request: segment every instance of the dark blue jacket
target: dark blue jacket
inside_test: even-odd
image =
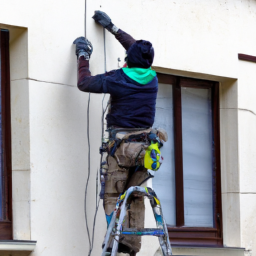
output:
[[[89,69],[89,61],[85,60],[83,56],[79,60],[79,71],[78,88],[82,91],[96,93],[107,93],[111,95],[111,100],[110,111],[106,116],[108,127],[114,126],[128,128],[145,128],[150,127],[154,124],[156,100],[158,88],[158,82],[157,77],[147,84],[140,84],[133,80],[124,73],[122,69],[111,71],[101,75],[91,76]],[[123,31],[119,30],[119,34],[120,40],[117,38],[126,49],[125,42],[132,42],[131,37]],[[125,36],[129,38],[125,41]]]

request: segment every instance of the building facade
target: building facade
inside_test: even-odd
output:
[[[161,126],[168,131],[169,139],[163,151],[165,158],[164,166],[147,185],[154,188],[162,201],[173,247],[174,255],[245,255],[256,256],[256,170],[255,149],[256,133],[255,73],[256,39],[254,28],[256,21],[256,2],[249,0],[179,1],[157,0],[118,0],[87,0],[85,13],[85,1],[78,0],[34,1],[1,0],[0,16],[1,86],[1,134],[2,138],[1,155],[1,188],[0,255],[77,255],[88,254],[90,243],[86,231],[84,202],[86,181],[88,173],[88,152],[87,125],[90,133],[91,174],[87,195],[86,211],[89,222],[89,231],[92,236],[94,214],[96,206],[96,177],[99,161],[98,149],[101,142],[101,127],[102,95],[90,94],[90,119],[87,123],[88,94],[79,91],[76,86],[77,78],[77,62],[73,42],[76,37],[85,35],[92,42],[94,49],[90,62],[92,75],[104,73],[104,55],[106,59],[107,71],[122,67],[125,51],[108,31],[104,37],[103,30],[92,19],[95,10],[102,10],[109,14],[116,26],[129,33],[136,39],[146,39],[153,43],[155,51],[153,69],[158,72],[159,88],[155,126]],[[104,212],[100,205],[96,223],[92,255],[99,255],[106,227]],[[143,238],[142,249],[138,255],[159,255],[157,238]],[[146,213],[146,226],[151,226],[155,223],[149,209]],[[104,42],[106,47],[106,56],[104,53]]]

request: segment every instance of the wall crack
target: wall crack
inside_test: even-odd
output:
[[[247,111],[251,113],[256,116],[256,113],[250,110],[247,109],[237,108],[242,111]]]
[[[256,113],[253,111],[248,109],[240,108],[219,108],[225,110],[225,109],[229,109],[238,110],[250,112],[252,114],[256,116]]]
[[[26,77],[28,78],[14,79],[10,81],[13,81],[26,80],[39,82],[48,83],[52,84],[63,85],[71,87],[77,87],[74,85],[66,84],[62,83],[47,81],[35,79],[34,78],[30,78]]]

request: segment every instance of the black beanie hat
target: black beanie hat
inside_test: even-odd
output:
[[[137,41],[131,45],[127,52],[127,61],[128,67],[148,68],[152,65],[154,57],[154,49],[149,41],[141,40],[139,40]]]

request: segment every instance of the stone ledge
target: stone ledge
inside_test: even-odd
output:
[[[37,241],[23,240],[0,240],[0,256],[27,256],[35,249]]]
[[[216,247],[190,247],[174,246],[172,247],[173,253],[173,255],[180,255],[186,256],[190,255],[199,256],[217,256],[215,255],[222,256],[244,256],[245,254],[245,248],[227,247],[218,248]],[[162,254],[159,248],[155,254],[154,256],[158,256],[162,255]]]

